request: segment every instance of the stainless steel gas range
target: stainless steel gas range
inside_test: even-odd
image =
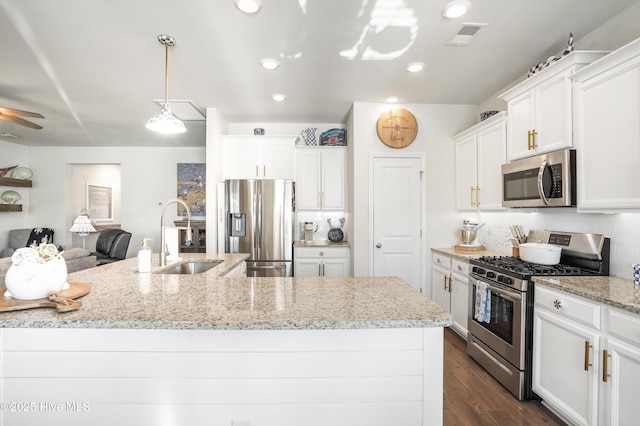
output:
[[[609,275],[609,238],[598,234],[583,234],[551,231],[543,232],[547,240],[543,242],[560,246],[562,250],[560,264],[551,266],[528,263],[516,257],[506,256],[501,257],[489,256],[470,260],[469,311],[469,332],[467,346],[468,354],[473,358],[520,400],[537,399],[531,390],[532,345],[533,337],[533,303],[535,295],[534,286],[531,278],[535,276],[600,275]]]

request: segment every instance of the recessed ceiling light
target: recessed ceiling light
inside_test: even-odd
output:
[[[408,64],[405,69],[409,72],[416,73],[414,72],[419,72],[423,70],[425,66],[425,64],[421,62],[414,62],[409,64]]]
[[[264,59],[260,61],[260,65],[266,70],[274,70],[278,68],[279,67],[279,63],[277,60],[273,59]]]
[[[272,97],[273,100],[279,102],[281,102],[285,100],[286,99],[286,95],[282,94],[273,94]]]
[[[454,19],[463,16],[468,10],[471,6],[471,3],[467,0],[454,0],[445,4],[442,10],[442,15],[446,18]]]
[[[262,7],[262,0],[234,0],[235,6],[242,12],[248,14],[252,14],[256,13],[260,11]]]
[[[389,96],[386,100],[387,103],[396,103],[398,102],[398,98],[394,96],[390,97]]]

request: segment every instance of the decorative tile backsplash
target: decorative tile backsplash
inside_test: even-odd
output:
[[[594,214],[577,214],[574,209],[555,209],[551,210],[526,212],[506,212],[484,213],[480,214],[480,222],[487,223],[480,235],[481,243],[489,249],[510,254],[512,245],[510,241],[511,234],[508,226],[517,224],[522,225],[527,233],[530,229],[541,229],[561,231],[603,234],[611,238],[610,263],[610,275],[633,279],[633,269],[630,265],[640,263],[640,213]]]

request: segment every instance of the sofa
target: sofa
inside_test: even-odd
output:
[[[29,239],[32,234],[33,229],[17,229],[9,231],[9,245],[0,252],[0,286],[4,286],[4,279],[7,271],[12,264],[11,257],[15,250],[19,248],[26,247]],[[90,251],[82,248],[73,248],[63,251],[62,256],[65,259],[67,267],[67,272],[70,273],[97,266],[97,260],[96,256],[91,254]],[[52,232],[49,241],[52,242]]]

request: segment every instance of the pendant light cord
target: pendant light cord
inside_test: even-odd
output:
[[[168,105],[168,54],[169,44],[165,42],[165,106]]]

